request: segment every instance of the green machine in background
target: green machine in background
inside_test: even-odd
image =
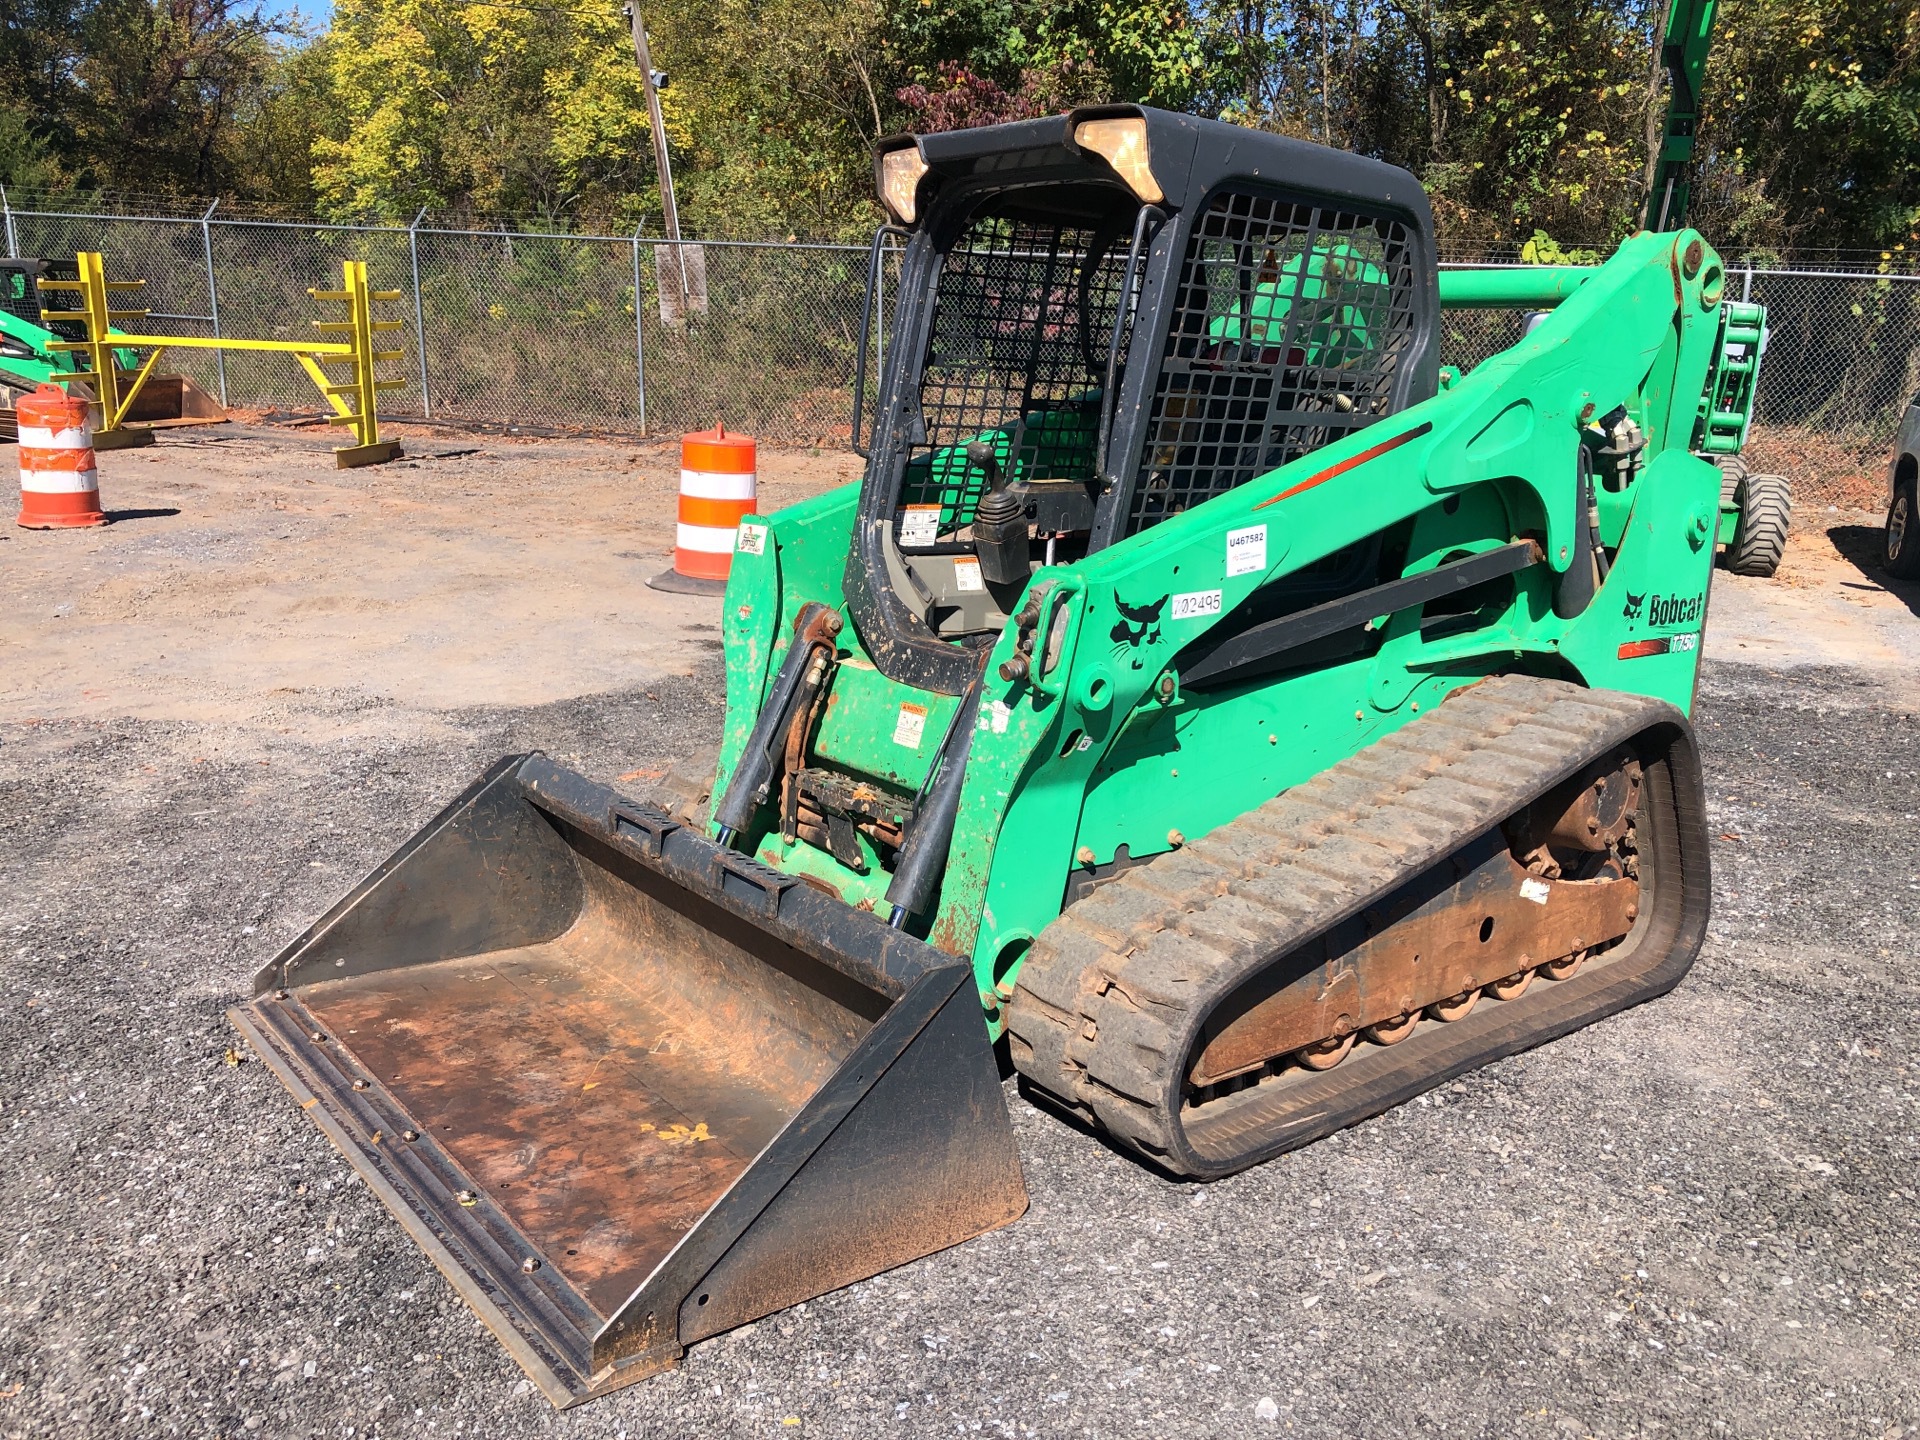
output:
[[[11,440],[12,410],[17,396],[45,384],[78,384],[90,400],[94,397],[87,381],[69,382],[55,378],[71,371],[74,358],[52,348],[56,341],[85,341],[85,327],[71,321],[44,319],[40,279],[71,281],[78,275],[73,261],[13,257],[0,259],[0,411]],[[221,403],[190,378],[178,374],[160,373],[148,376],[137,403],[125,418],[149,425],[209,423],[227,418]],[[130,374],[138,370],[139,358],[132,349],[116,349],[113,353],[120,368]]]
[[[57,340],[84,338],[76,326],[65,326],[57,332],[42,320],[39,278],[72,278],[53,274],[53,264],[41,259],[0,258],[0,383],[16,390],[30,391],[66,367],[51,345]],[[130,367],[136,361],[129,353],[122,362]]]
[[[1722,513],[1718,536],[1726,566],[1737,574],[1772,576],[1784,553],[1793,508],[1789,480],[1776,474],[1750,472],[1739,455],[1746,441],[1766,339],[1766,311],[1759,304],[1729,301],[1722,306],[1719,345],[1725,360],[1716,377],[1714,391],[1701,400],[1707,423],[1700,449],[1722,468]],[[1694,143],[1718,0],[1671,0],[1662,47],[1662,61],[1668,75],[1669,93],[1660,148],[1653,157],[1652,176],[1643,223],[1649,232],[1671,233],[1687,225],[1694,159]]]
[[[884,144],[876,181],[904,250],[883,365],[856,429],[868,461],[862,481],[742,524],[723,611],[727,696],[721,753],[636,803],[534,755],[505,758],[258,975],[234,1022],[556,1403],[573,1403],[661,1369],[701,1338],[1015,1219],[1026,1204],[994,1055],[1037,1102],[1177,1177],[1227,1175],[1673,987],[1693,962],[1708,916],[1708,835],[1690,714],[1722,508],[1718,454],[1744,386],[1721,259],[1697,232],[1639,233],[1591,270],[1439,271],[1429,204],[1414,176],[1382,163],[1202,119],[1118,106]],[[1528,336],[1442,388],[1437,346],[1443,306],[1546,310]]]

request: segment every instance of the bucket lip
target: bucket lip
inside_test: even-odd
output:
[[[889,1000],[898,1000],[924,974],[967,961],[886,924],[876,915],[827,896],[793,876],[724,846],[656,809],[627,799],[536,752],[524,757],[512,774],[531,804],[563,820],[684,889],[732,913]]]

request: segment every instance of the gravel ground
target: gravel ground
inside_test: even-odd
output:
[[[562,1416],[551,1409],[224,1021],[255,970],[498,754],[537,746],[604,782],[687,754],[718,727],[720,679],[704,614],[638,586],[670,536],[671,457],[562,446],[449,451],[417,469],[338,478],[288,440],[242,436],[103,459],[116,500],[144,519],[59,546],[16,534],[0,548],[0,1436],[400,1436],[1017,1435],[1895,1436],[1920,1427],[1920,1223],[1915,1223],[1920,983],[1912,977],[1920,586],[1887,591],[1863,560],[1873,516],[1816,517],[1776,584],[1718,578],[1699,706],[1716,838],[1715,920],[1699,967],[1674,995],[1473,1075],[1342,1135],[1210,1188],[1167,1182],[1008,1095],[1034,1205],[1013,1227],[694,1348],[682,1369]],[[567,615],[505,660],[488,646],[557,604]],[[795,494],[838,478],[833,459],[784,459]],[[634,664],[618,644],[653,662],[636,689],[605,693]],[[398,604],[395,572],[426,599]]]
[[[182,724],[56,721],[9,732],[0,770],[0,1434],[218,1436],[872,1434],[1894,1435],[1918,1417],[1915,1018],[1909,915],[1916,871],[1914,720],[1868,671],[1709,667],[1699,705],[1717,829],[1714,930],[1682,990],[1244,1176],[1203,1189],[1160,1179],[1009,1096],[1035,1203],[1017,1226],[696,1347],[681,1370],[566,1415],[554,1414],[259,1063],[231,1065],[224,1011],[255,968],[496,753],[537,745],[601,778],[690,749],[718,715],[715,674],[541,708],[443,715],[432,745],[299,741],[328,698],[306,695],[260,738]]]

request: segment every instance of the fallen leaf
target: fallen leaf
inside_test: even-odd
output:
[[[615,778],[622,782],[642,779],[647,780],[655,780],[663,778],[667,772],[659,769],[638,769],[621,774]]]
[[[1736,842],[1741,842],[1742,838],[1739,834],[1732,832],[1722,832],[1720,836],[1721,840]]]
[[[656,1132],[661,1140],[668,1144],[683,1145],[707,1141],[714,1138],[709,1132],[705,1122],[700,1122],[690,1129],[683,1124],[677,1123]]]
[[[24,1382],[16,1382],[9,1387],[0,1390],[0,1399],[11,1399],[20,1395],[24,1389]]]
[[[590,1081],[583,1084],[582,1089],[584,1091],[590,1090],[596,1087],[599,1082],[594,1082]]]

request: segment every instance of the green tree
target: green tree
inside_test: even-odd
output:
[[[1905,0],[1736,0],[1723,8],[1721,38],[1710,64],[1700,136],[1701,176],[1694,189],[1696,216],[1712,232],[1745,247],[1872,248],[1894,253],[1920,251],[1920,10]]]

